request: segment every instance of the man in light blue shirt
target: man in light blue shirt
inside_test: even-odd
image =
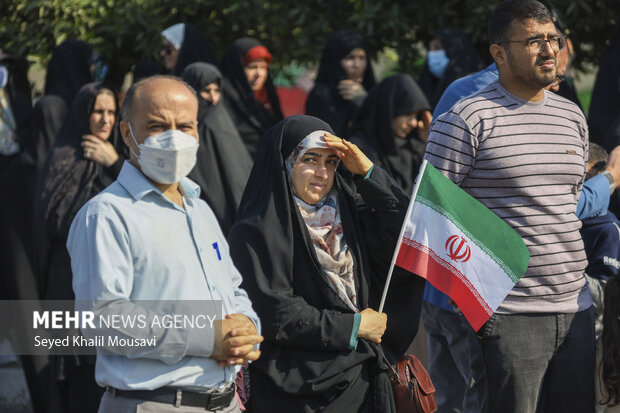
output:
[[[216,334],[214,329],[185,329],[159,332],[157,345],[151,348],[138,347],[130,349],[97,348],[96,381],[106,388],[99,412],[135,411],[137,406],[150,411],[195,411],[198,406],[208,411],[240,412],[235,396],[234,381],[239,365],[259,358],[257,346],[262,340],[259,321],[244,290],[239,287],[242,280],[229,255],[228,245],[210,208],[199,197],[200,187],[185,177],[194,164],[197,144],[197,116],[198,102],[194,91],[183,82],[172,77],[156,76],[137,83],[126,93],[121,131],[131,153],[130,161],[125,163],[116,182],[91,200],[79,211],[72,224],[67,244],[71,259],[75,300],[97,300],[133,304],[138,300],[219,300],[225,319],[218,322],[222,334]]]

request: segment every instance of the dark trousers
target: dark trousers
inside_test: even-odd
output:
[[[463,316],[446,310],[438,306],[425,302],[422,306],[422,320],[427,333],[428,345],[428,371],[435,387],[439,413],[486,413],[488,395],[485,363],[480,342],[475,332]]]
[[[489,411],[506,413],[561,412],[589,413],[594,411],[594,385],[593,380],[595,361],[595,350],[593,308],[578,313],[522,314],[508,315],[494,314],[483,328],[479,331],[486,363],[489,387]]]

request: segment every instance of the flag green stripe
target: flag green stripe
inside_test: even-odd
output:
[[[484,251],[488,251],[489,256],[502,267],[506,268],[506,272],[511,279],[516,282],[526,271],[529,260],[529,252],[520,235],[500,218],[485,206],[461,189],[428,162],[416,196],[416,202],[420,202],[430,207],[450,220]]]
[[[474,243],[491,259],[499,266],[515,284],[523,274],[518,275],[513,272],[511,268],[507,267],[505,263],[498,258],[494,253],[476,238],[453,217],[444,209],[437,205],[423,198],[416,197],[416,201],[427,206],[446,218],[446,219],[451,221],[466,237]]]

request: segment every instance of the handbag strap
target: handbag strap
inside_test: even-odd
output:
[[[397,371],[388,359],[380,345],[376,345],[373,347],[375,347],[378,353],[388,366],[391,371],[390,380],[392,381],[396,380],[400,384],[401,384],[401,380],[400,379]]]

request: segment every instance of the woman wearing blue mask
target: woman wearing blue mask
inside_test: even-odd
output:
[[[459,78],[480,70],[484,67],[479,55],[469,41],[465,33],[458,29],[450,28],[443,28],[433,34],[428,43],[428,49],[427,60],[421,73],[419,83],[433,108],[449,84]]]

